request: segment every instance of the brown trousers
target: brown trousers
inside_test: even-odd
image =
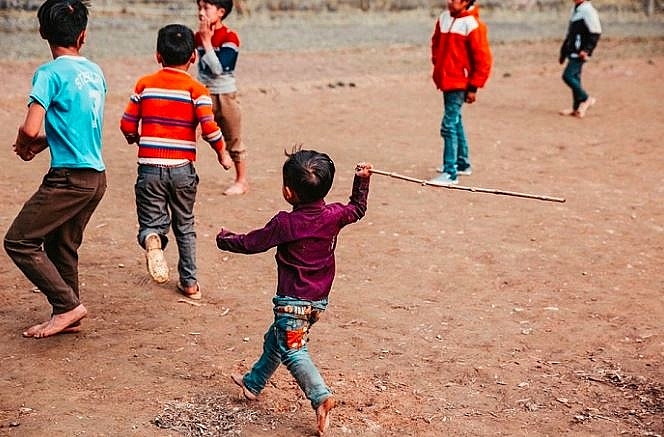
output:
[[[54,315],[64,313],[73,309],[79,305],[78,259],[78,249],[82,242],[83,232],[106,190],[106,173],[89,169],[51,169],[44,177],[42,183],[35,194],[26,202],[8,230],[4,240],[4,248],[9,256],[29,280],[43,292],[52,306]]]
[[[226,94],[213,94],[212,97],[214,117],[224,137],[229,154],[234,162],[244,161],[246,158],[246,148],[242,139],[242,121],[240,104],[236,92]]]

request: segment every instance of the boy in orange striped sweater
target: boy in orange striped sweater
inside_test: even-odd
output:
[[[169,270],[163,252],[168,242],[167,235],[169,228],[173,229],[179,253],[177,291],[191,299],[201,299],[201,291],[197,280],[196,261],[196,239],[193,210],[199,179],[193,164],[196,158],[196,128],[200,124],[203,138],[216,152],[219,162],[227,171],[232,165],[232,161],[225,149],[225,141],[212,113],[212,102],[207,88],[188,74],[188,68],[196,61],[193,31],[184,25],[172,24],[159,29],[156,58],[163,68],[156,72],[139,79],[121,120],[120,127],[129,144],[137,143],[138,147],[138,175],[135,187],[136,204],[139,227],[137,238],[140,245],[145,248],[148,272],[157,283],[166,283],[169,279]]]

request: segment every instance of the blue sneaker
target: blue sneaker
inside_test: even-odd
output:
[[[452,179],[450,175],[446,173],[443,173],[438,176],[427,181],[428,184],[438,186],[445,186],[454,185],[458,184],[458,183],[457,179]]]

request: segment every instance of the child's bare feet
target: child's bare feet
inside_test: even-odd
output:
[[[243,375],[239,374],[232,374],[231,377],[234,383],[242,388],[245,398],[252,401],[257,399],[257,395],[256,395],[250,391],[249,390],[244,384],[243,379]]]
[[[86,308],[81,304],[75,308],[65,313],[54,315],[47,321],[33,326],[27,329],[23,334],[24,337],[33,338],[42,338],[63,333],[74,333],[80,331],[80,320],[84,318],[87,314]]]
[[[33,326],[24,331],[22,335],[27,338],[35,337],[35,334],[45,328],[50,321],[47,321]],[[63,329],[59,334],[70,334],[77,333],[81,331],[81,325],[80,320]]]
[[[335,400],[331,395],[321,404],[316,408],[317,423],[318,431],[318,436],[323,436],[325,432],[329,426],[329,414],[330,410],[334,408],[335,404]]]
[[[248,190],[248,184],[245,182],[240,181],[236,181],[229,187],[223,192],[223,194],[229,196],[236,195],[240,195],[246,193]]]

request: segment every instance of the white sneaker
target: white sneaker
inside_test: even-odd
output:
[[[463,175],[468,176],[472,174],[472,170],[471,166],[470,166],[463,170],[457,170],[457,175]],[[443,166],[440,167],[435,170],[439,173],[445,173],[444,168]]]
[[[446,173],[443,173],[438,176],[427,181],[428,184],[438,186],[444,186],[455,185],[459,183],[456,179],[452,179],[450,175]]]

